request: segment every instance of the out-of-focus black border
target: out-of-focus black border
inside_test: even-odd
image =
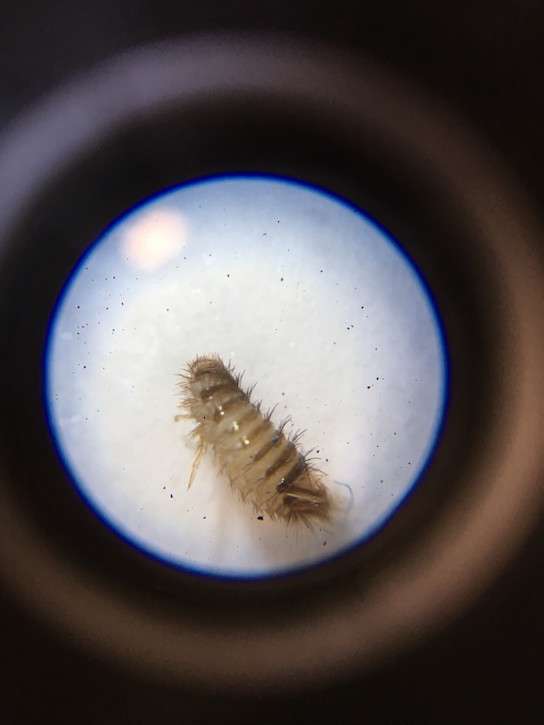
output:
[[[467,115],[502,154],[538,208],[544,209],[544,7],[539,2],[377,2],[245,2],[193,0],[188,2],[97,0],[93,2],[22,2],[0,7],[0,131],[18,112],[73,73],[135,44],[195,31],[253,29],[290,32],[360,49],[407,73]],[[0,720],[7,723],[58,722],[102,723],[247,722],[307,721],[312,722],[539,722],[544,713],[541,683],[544,598],[542,570],[543,525],[534,534],[516,560],[474,610],[419,651],[406,656],[383,670],[326,690],[275,700],[223,701],[133,680],[121,672],[107,670],[41,630],[6,600],[0,607],[1,648]]]

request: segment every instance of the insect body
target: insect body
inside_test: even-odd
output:
[[[319,474],[297,447],[297,436],[290,438],[283,433],[285,422],[276,428],[271,420],[271,412],[263,415],[260,404],[251,402],[251,390],[241,389],[241,375],[235,375],[231,367],[225,365],[217,354],[198,357],[190,363],[182,377],[182,418],[191,418],[197,423],[191,435],[199,439],[198,447],[189,482],[190,488],[201,460],[210,445],[222,470],[226,472],[232,486],[239,491],[243,500],[251,502],[257,511],[288,522],[301,521],[309,525],[314,521],[330,522],[334,507]]]

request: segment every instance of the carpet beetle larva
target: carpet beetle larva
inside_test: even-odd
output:
[[[258,513],[264,513],[273,519],[281,519],[287,522],[302,522],[309,526],[313,522],[330,522],[334,507],[321,475],[297,447],[299,433],[292,437],[284,435],[285,420],[278,428],[270,421],[273,410],[266,414],[261,413],[261,404],[251,401],[252,388],[245,390],[241,387],[241,375],[235,374],[233,368],[224,364],[218,355],[198,356],[189,364],[182,376],[181,388],[183,399],[181,403],[182,414],[177,419],[192,419],[197,423],[190,435],[198,439],[198,447],[187,488],[192,486],[199,464],[210,445],[213,450],[221,471],[225,471],[233,488],[239,491],[243,500],[251,502]]]

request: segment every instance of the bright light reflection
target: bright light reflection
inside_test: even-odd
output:
[[[127,261],[134,266],[143,270],[154,270],[176,257],[185,245],[188,235],[188,224],[187,220],[181,211],[170,209],[153,209],[137,216],[133,224],[128,224],[123,233],[122,242]]]

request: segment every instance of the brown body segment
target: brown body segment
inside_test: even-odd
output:
[[[307,523],[330,521],[333,510],[331,499],[320,475],[297,448],[296,441],[283,434],[283,425],[276,429],[269,414],[263,415],[259,403],[251,402],[251,390],[243,390],[240,385],[242,376],[237,374],[216,355],[199,356],[191,362],[182,376],[182,417],[194,420],[196,425],[191,434],[199,443],[189,482],[190,488],[202,457],[210,445],[213,449],[218,463],[226,473],[232,486],[239,491],[243,500],[251,502],[258,513],[264,513],[273,518]]]

